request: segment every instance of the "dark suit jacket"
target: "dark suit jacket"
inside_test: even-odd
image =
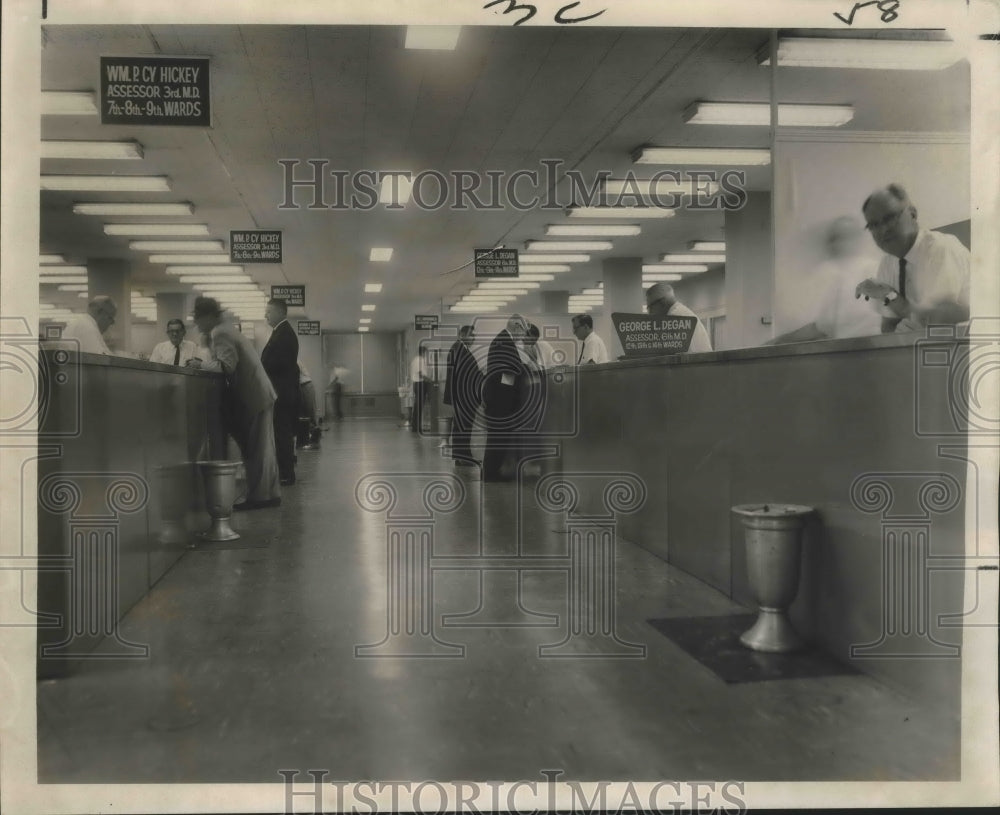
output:
[[[455,405],[461,408],[474,410],[480,404],[483,379],[479,366],[471,350],[461,341],[456,341],[449,351],[447,362],[447,376],[443,398],[444,404]]]
[[[267,343],[261,353],[261,361],[274,387],[279,403],[290,406],[297,405],[299,397],[298,340],[289,322],[285,320],[275,327]]]
[[[526,372],[520,358],[515,341],[510,333],[505,328],[495,338],[490,345],[487,360],[487,368],[483,391],[483,398],[486,415],[493,417],[506,417],[515,414],[519,407],[521,386]],[[504,384],[505,378],[511,384]]]

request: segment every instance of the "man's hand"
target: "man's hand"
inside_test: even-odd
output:
[[[868,278],[857,285],[855,293],[856,298],[864,297],[865,301],[871,301],[876,305],[878,313],[884,318],[893,319],[902,319],[909,315],[911,308],[909,301],[900,295],[896,289],[884,283]]]
[[[200,369],[202,366],[202,359],[194,357],[186,361],[185,366],[191,368]]]
[[[868,278],[857,285],[855,293],[856,298],[864,297],[865,300],[874,300],[881,303],[891,293],[896,291],[894,288],[871,278]]]

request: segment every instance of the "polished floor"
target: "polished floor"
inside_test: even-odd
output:
[[[235,525],[245,536],[237,544],[191,549],[123,620],[120,634],[129,641],[151,645],[149,659],[89,665],[69,678],[40,681],[38,688],[39,782],[280,782],[279,769],[325,768],[342,779],[539,779],[541,770],[562,769],[564,779],[943,780],[958,778],[958,726],[862,674],[727,684],[656,631],[648,619],[735,614],[747,610],[628,541],[617,541],[615,609],[618,640],[646,650],[622,646],[622,658],[589,658],[586,644],[575,658],[539,657],[539,646],[557,644],[568,636],[566,570],[486,571],[473,565],[483,556],[509,565],[518,554],[558,563],[567,550],[565,522],[534,500],[534,484],[481,484],[476,468],[454,468],[434,438],[420,438],[385,420],[356,420],[331,425],[318,452],[299,452],[299,484],[285,489],[282,507],[237,515]],[[429,530],[437,567],[426,602],[433,622],[431,638],[413,620],[414,636],[387,640],[389,593],[399,574],[389,569],[388,535]],[[451,511],[445,489],[435,497],[422,492],[435,473],[453,473],[462,485],[451,489],[462,505]],[[422,650],[424,657],[400,656],[399,651]],[[397,496],[390,508],[384,489]]]

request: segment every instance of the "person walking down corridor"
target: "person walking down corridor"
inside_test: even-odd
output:
[[[425,356],[426,349],[422,346],[418,346],[418,352],[411,361],[410,376],[413,394],[413,405],[411,417],[411,431],[417,433],[422,432],[423,412],[427,396],[429,379]]]

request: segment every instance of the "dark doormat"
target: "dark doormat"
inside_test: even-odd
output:
[[[654,628],[727,683],[740,683],[773,680],[856,674],[856,670],[841,663],[825,652],[813,646],[791,654],[773,654],[754,651],[743,646],[739,640],[740,635],[755,623],[756,614],[654,619],[648,621]]]

